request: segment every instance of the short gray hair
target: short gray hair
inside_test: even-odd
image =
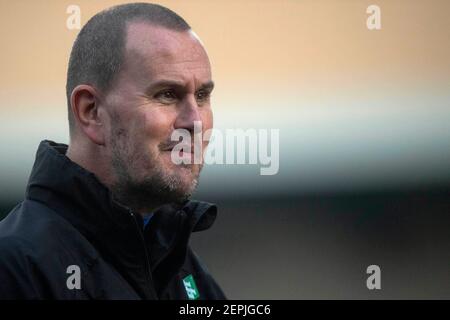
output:
[[[154,25],[177,31],[186,31],[191,29],[187,22],[177,14],[169,9],[156,4],[144,3],[132,3],[115,6],[100,12],[91,18],[80,31],[73,45],[70,57],[67,75],[66,92],[67,97],[69,126],[71,135],[75,127],[70,100],[73,89],[79,84],[89,84],[106,93],[111,86],[123,63],[126,32],[126,24],[132,21],[145,21]]]

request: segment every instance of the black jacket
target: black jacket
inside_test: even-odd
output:
[[[214,204],[189,200],[181,206],[168,205],[157,210],[145,229],[142,217],[115,201],[107,188],[91,173],[76,164],[64,155],[68,146],[50,141],[41,141],[27,188],[25,200],[16,206],[0,224],[0,299],[215,299],[225,299],[223,292],[189,246],[188,241],[192,232],[208,229],[214,222],[217,210]]]

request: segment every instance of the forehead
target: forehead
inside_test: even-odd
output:
[[[178,31],[170,30],[166,28],[152,25],[146,22],[133,22],[127,25],[126,33],[125,56],[125,65],[135,73],[144,73],[148,76],[169,75],[183,77],[195,73],[195,77],[210,78],[210,65],[208,57],[203,46],[193,31]]]

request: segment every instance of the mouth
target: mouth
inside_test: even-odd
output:
[[[160,149],[162,153],[166,154],[170,159],[169,161],[176,165],[193,165],[202,164],[203,160],[202,151],[203,145],[196,146],[198,145],[192,141],[190,143],[182,141],[172,141],[160,145]]]
[[[170,147],[163,151],[167,152],[171,158],[172,162],[175,162],[172,160],[176,159],[179,160],[176,162],[180,161],[185,164],[192,164],[194,160],[194,147],[192,146],[187,145],[183,145],[178,147],[177,146],[177,150],[178,151],[174,150],[174,146]]]

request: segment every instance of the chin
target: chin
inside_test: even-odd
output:
[[[168,169],[172,174],[176,174],[185,176],[189,176],[192,178],[191,179],[199,177],[198,176],[202,166],[198,164],[175,164],[171,162],[168,166],[169,167]]]
[[[181,171],[178,175],[178,178],[180,182],[180,186],[183,186],[183,189],[188,190],[192,188],[191,186],[196,183],[198,176],[198,174],[193,174],[195,173],[188,169],[181,169],[182,173]]]
[[[171,180],[173,184],[172,186],[175,190],[173,191],[178,194],[186,194],[190,195],[195,189],[197,185],[198,180],[201,169],[201,165],[195,164],[185,164],[177,165],[172,163],[168,164],[166,162],[165,169],[165,177],[172,177],[168,179]]]
[[[174,202],[182,202],[189,199],[194,192],[196,188],[197,182],[197,180],[190,180],[188,184],[188,182],[183,182],[176,186],[176,188],[172,191],[172,195]]]

